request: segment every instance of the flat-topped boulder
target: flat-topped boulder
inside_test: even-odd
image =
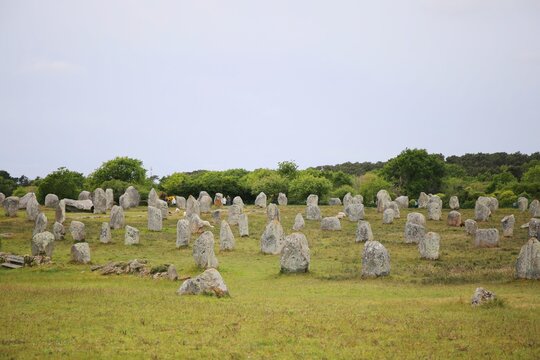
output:
[[[304,234],[300,233],[293,233],[285,238],[280,260],[281,273],[300,273],[309,271],[310,257],[310,252],[308,242]]]

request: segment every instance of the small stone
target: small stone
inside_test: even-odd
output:
[[[416,212],[412,212],[407,215],[407,222],[410,222],[419,225],[426,226],[426,220],[424,215],[420,213]]]
[[[64,201],[65,205],[65,210],[69,212],[93,212],[93,204],[92,200],[80,200],[64,199],[61,201]]]
[[[139,244],[140,239],[139,235],[139,231],[137,228],[126,225],[125,228],[125,239],[124,244],[127,245],[132,245]]]
[[[409,207],[409,197],[407,196],[399,196],[394,200],[400,209],[405,209]]]
[[[193,246],[193,256],[196,265],[200,268],[218,268],[218,261],[215,255],[214,250],[214,237],[211,231],[204,231],[195,242]]]
[[[65,220],[66,215],[64,214],[66,213],[65,206],[65,202],[62,198],[62,200],[60,200],[55,210],[55,218],[56,222],[58,222],[62,224]]]
[[[341,230],[341,225],[339,219],[336,217],[326,217],[322,219],[321,224],[321,230],[337,231]]]
[[[163,220],[168,218],[168,205],[166,201],[159,199],[158,202],[157,206],[161,213],[162,219]]]
[[[494,247],[498,246],[499,238],[499,233],[497,229],[492,228],[490,229],[479,229],[476,231],[474,245],[477,247]]]
[[[38,216],[36,217],[35,224],[33,232],[33,235],[45,231],[47,227],[47,222],[48,224],[47,218],[44,213],[40,212]]]
[[[540,238],[540,221],[539,219],[531,218],[528,224],[528,234],[529,238],[533,237]]]
[[[408,221],[405,226],[404,236],[405,240],[405,243],[420,243],[425,236],[425,227]]]
[[[425,192],[421,192],[419,197],[418,200],[418,208],[427,208],[427,206],[429,199],[428,195]]]
[[[83,243],[77,243],[71,246],[71,256],[72,262],[76,263],[85,264],[89,263],[91,260],[89,244],[85,242],[81,242]]]
[[[392,209],[394,212],[394,219],[396,218],[400,218],[400,212],[398,204],[394,201],[386,201],[384,206],[385,210],[388,209]]]
[[[517,278],[528,279],[540,279],[540,242],[535,238],[530,238],[526,244],[522,246],[516,264],[516,274]]]
[[[321,218],[321,213],[319,207],[316,205],[308,205],[306,209],[306,219],[309,220],[320,220]]]
[[[70,232],[74,241],[78,242],[82,242],[85,241],[86,235],[85,228],[85,224],[79,221],[72,221],[70,225]]]
[[[524,212],[526,211],[529,205],[528,204],[528,199],[524,197],[519,197],[517,201],[519,211]]]
[[[45,198],[45,206],[51,208],[56,208],[57,204],[58,206],[59,199],[57,195],[53,194],[47,194]]]
[[[468,219],[464,221],[466,233],[469,235],[475,235],[478,227],[476,221],[471,219]]]
[[[235,245],[235,239],[231,229],[228,223],[224,220],[221,222],[220,235],[220,251],[230,251],[234,249]]]
[[[203,231],[204,227],[212,227],[208,221],[205,221],[201,219],[198,215],[194,214],[189,218],[188,218],[190,225],[191,232],[195,234],[196,233],[200,233]]]
[[[370,224],[368,221],[360,220],[358,223],[356,233],[356,242],[374,241],[373,240],[374,238]]]
[[[430,220],[439,221],[441,217],[441,205],[436,201],[431,201],[427,203],[428,216],[428,220]]]
[[[102,224],[100,234],[100,242],[105,244],[111,242],[111,232],[110,227],[108,222],[102,222]]]
[[[533,217],[540,218],[540,204],[539,200],[535,199],[530,204],[530,208],[529,206],[531,216]]]
[[[242,211],[244,207],[245,206],[243,201],[241,197],[239,196],[237,196],[233,198],[233,202],[231,203],[234,205],[238,205]],[[230,225],[232,225],[231,223]]]
[[[387,250],[380,242],[376,241],[367,241],[364,246],[362,257],[362,276],[375,277],[382,276],[386,276],[390,274],[390,258]]]
[[[280,253],[282,249],[284,240],[284,234],[283,229],[281,225],[278,221],[274,220],[267,225],[263,234],[262,234],[260,243],[261,245],[261,252],[265,254],[271,254],[275,255]]]
[[[48,257],[52,257],[53,252],[54,248],[54,244],[55,238],[53,234],[47,231],[43,231],[45,232],[38,233],[33,236],[31,246],[31,250],[32,256],[44,255]]]
[[[111,229],[120,229],[124,227],[125,222],[124,211],[122,207],[121,206],[113,205],[110,215],[110,222],[109,222]]]
[[[212,223],[216,225],[221,223],[221,210],[214,210],[212,213]]]
[[[386,203],[391,201],[391,198],[387,190],[381,189],[383,190],[379,190],[376,197],[377,197],[377,212],[384,212],[386,204]]]
[[[213,199],[213,204],[217,207],[221,207],[223,205],[223,201],[224,197],[222,193],[215,193],[214,200]]]
[[[174,281],[178,280],[178,274],[175,266],[171,264],[171,265],[168,266],[167,271],[167,278],[172,281]]]
[[[162,215],[161,210],[157,208],[152,206],[148,206],[148,215],[147,213],[148,221],[148,230],[153,231],[162,231]]]
[[[419,250],[421,258],[431,260],[435,260],[439,258],[440,235],[434,232],[429,232],[419,240]]]
[[[364,205],[360,203],[355,203],[351,201],[347,207],[345,209],[345,213],[350,221],[356,222],[360,220],[363,220],[365,216]]]
[[[286,206],[288,204],[288,200],[287,196],[283,193],[279,193],[277,201],[279,206]]]
[[[447,225],[453,227],[460,227],[461,225],[461,214],[457,211],[453,210],[449,212],[447,219]]]
[[[471,300],[471,305],[474,306],[480,306],[492,301],[495,300],[496,296],[495,294],[481,287],[476,289]]]
[[[177,223],[177,231],[176,244],[176,248],[185,247],[189,246],[189,241],[191,236],[191,232],[189,220],[185,219],[180,219]]]
[[[221,297],[228,296],[229,292],[219,272],[215,269],[212,268],[205,271],[197,277],[184,281],[183,283],[177,291],[177,295],[200,295],[198,294],[211,295]]]
[[[329,206],[333,206],[340,205],[342,204],[341,200],[338,198],[329,198],[328,203]]]
[[[249,236],[249,225],[248,218],[247,214],[243,213],[242,215],[241,213],[238,219],[239,233],[241,237],[244,237]]]
[[[57,222],[55,222],[53,226],[53,231],[54,239],[57,240],[63,240],[65,236],[65,231],[64,227],[61,223]]]
[[[303,217],[301,213],[298,213],[295,218],[293,229],[295,231],[299,231],[303,229],[305,225],[305,222]]]
[[[310,261],[310,252],[307,240],[304,234],[300,233],[293,233],[285,238],[280,260],[281,272],[284,273],[299,273],[308,272]]]
[[[515,222],[515,218],[514,215],[509,215],[504,217],[501,221],[502,228],[503,230],[503,236],[506,237],[512,237],[513,235],[513,231]]]
[[[383,213],[383,224],[392,224],[394,219],[394,214],[395,214],[393,209],[385,209]]]

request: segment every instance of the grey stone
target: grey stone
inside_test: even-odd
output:
[[[139,244],[140,238],[139,231],[137,228],[127,225],[125,227],[125,235],[124,244],[127,245],[132,245]]]
[[[84,242],[85,243],[77,243],[71,246],[71,258],[72,262],[76,263],[85,264],[89,263],[91,261],[90,248],[88,243]]]
[[[295,231],[299,231],[305,228],[305,222],[303,217],[301,213],[298,213],[295,218],[293,229]]]
[[[113,205],[110,215],[110,225],[111,229],[119,229],[123,228],[125,224],[125,220],[123,208],[122,207],[117,205]]]
[[[38,203],[36,198],[32,196],[27,203],[26,209],[27,219],[31,221],[35,221],[40,212],[39,211],[39,203]]]
[[[281,272],[286,273],[299,273],[308,272],[310,261],[310,252],[308,242],[304,234],[300,233],[293,233],[285,238],[280,260]]]
[[[409,207],[409,200],[408,196],[399,196],[394,200],[397,205],[398,205],[399,209],[405,209]]]
[[[203,231],[204,227],[212,227],[208,221],[205,221],[200,218],[197,214],[193,214],[190,218],[186,218],[189,220],[190,224],[190,228],[192,233],[200,233]]]
[[[365,216],[364,205],[360,203],[358,203],[350,202],[348,206],[345,209],[345,213],[351,222],[352,221],[357,222],[357,221],[362,220],[363,220]]]
[[[356,242],[358,242],[373,241],[374,239],[371,227],[369,222],[368,221],[360,220],[358,223],[356,233]]]
[[[531,216],[533,217],[540,218],[540,204],[539,200],[535,199],[530,204],[530,208],[529,206]]]
[[[220,251],[230,251],[234,249],[235,245],[235,239],[231,229],[227,221],[223,220],[222,219],[220,230]]]
[[[106,209],[109,210],[111,209],[114,204],[114,193],[113,189],[109,188],[108,187],[105,191],[106,203]]]
[[[329,206],[333,206],[340,205],[342,204],[341,200],[338,198],[329,198],[328,203]]]
[[[199,203],[200,213],[209,213],[211,209],[212,203],[213,203],[212,198],[208,195],[204,195],[200,198]]]
[[[73,220],[70,224],[70,232],[74,241],[79,242],[85,241],[86,237],[85,226],[85,224],[79,221],[78,221]]]
[[[107,200],[106,195],[104,190],[100,188],[98,188],[94,190],[93,199],[94,210],[94,214],[105,214],[107,209]]]
[[[526,244],[522,246],[516,264],[516,274],[517,278],[528,279],[540,279],[540,242],[535,238],[530,238]]]
[[[152,206],[148,206],[148,215],[147,213],[148,221],[148,230],[153,231],[162,231],[162,217],[161,210],[157,208]]]
[[[272,203],[267,206],[267,222],[269,222],[275,220],[280,221],[280,211],[277,205]]]
[[[0,206],[3,206],[3,203],[6,197],[5,194],[4,194],[0,192]]]
[[[451,210],[459,210],[460,208],[459,200],[457,196],[451,196],[449,200],[449,206]]]
[[[91,193],[88,191],[82,190],[78,196],[78,200],[91,200]]]
[[[524,197],[519,197],[517,201],[519,211],[524,212],[526,211],[529,205],[528,204],[528,199]]]
[[[36,217],[35,224],[33,232],[33,235],[37,234],[46,230],[48,221],[47,218],[44,213],[40,212],[38,216]]]
[[[176,245],[177,248],[183,247],[187,247],[189,245],[189,241],[191,236],[191,232],[189,220],[185,219],[180,219],[179,221],[178,219],[176,230],[177,230]]]
[[[221,193],[216,193],[214,197],[214,205],[218,207],[221,207],[223,204],[223,194]]]
[[[168,266],[167,271],[167,278],[172,281],[178,280],[178,274],[175,266],[171,264],[171,265]]]
[[[240,214],[238,221],[239,231],[240,236],[243,237],[249,236],[249,225],[248,218],[247,214],[243,213],[244,214]]]
[[[62,224],[65,220],[66,217],[65,212],[66,214],[65,206],[65,202],[64,200],[60,200],[55,210],[55,218],[56,222],[58,222]]]
[[[127,202],[128,208],[131,208],[139,206],[140,200],[140,195],[136,188],[132,187],[134,186],[130,186],[125,190],[125,195],[127,195]]]
[[[430,220],[439,221],[441,217],[442,213],[441,207],[439,203],[436,201],[432,201],[434,202],[428,202],[427,206],[428,214],[428,220]]]
[[[453,227],[460,227],[462,222],[461,218],[461,214],[457,211],[453,210],[449,212],[447,218],[447,225]]]
[[[263,192],[262,192],[258,194],[255,200],[255,206],[262,208],[266,208],[267,204],[267,197],[265,193]]]
[[[421,241],[425,236],[425,227],[421,225],[414,223],[410,222],[406,222],[405,227],[404,235],[405,243],[420,243]]]
[[[216,269],[210,268],[205,271],[201,274],[194,278],[189,279],[183,282],[177,292],[178,295],[211,295],[219,297],[229,296],[229,291],[220,274]]]
[[[198,196],[197,201],[200,201],[201,200],[203,196],[210,196],[208,192],[203,190],[204,191],[200,191]]]
[[[361,195],[356,195],[352,198],[350,203],[361,204],[363,204],[363,196]]]
[[[540,220],[535,218],[531,218],[528,224],[528,234],[529,238],[533,237],[540,238]]]
[[[279,254],[282,250],[284,239],[284,234],[283,229],[281,225],[278,221],[274,220],[267,225],[264,232],[261,237],[261,252],[265,254]]]
[[[35,193],[31,192],[29,192],[19,199],[18,208],[19,209],[26,209],[29,199],[36,198]]]
[[[31,250],[32,256],[43,255],[50,257],[52,257],[53,252],[54,248],[54,244],[55,238],[53,234],[47,231],[45,231],[34,235],[32,239]]]
[[[280,193],[279,192],[277,201],[279,206],[286,206],[288,203],[288,199],[285,193]]]
[[[489,206],[491,212],[494,213],[499,208],[499,204],[498,200],[494,197],[489,197],[490,201],[488,205],[488,208]]]
[[[494,293],[483,288],[479,287],[475,291],[471,300],[471,305],[474,306],[480,306],[492,301],[495,300],[496,296]]]
[[[464,221],[466,233],[469,235],[475,235],[478,228],[476,220],[468,219]]]
[[[341,225],[340,220],[336,217],[326,217],[321,220],[321,230],[337,231],[341,230]]]
[[[228,210],[228,221],[229,225],[238,225],[240,215],[241,215],[243,211],[241,206],[234,204],[236,205],[231,205]]]
[[[199,203],[194,197],[190,195],[187,200],[186,211],[186,217],[190,218],[194,215],[198,215],[200,217],[201,212],[200,209],[200,205]]]
[[[395,213],[393,209],[385,209],[383,215],[383,224],[392,224],[394,219],[394,215]]]
[[[149,193],[148,196],[148,204],[149,208],[151,206],[157,208],[158,206],[159,197],[155,189],[153,188],[152,188]]]
[[[375,277],[382,276],[386,276],[390,274],[390,257],[387,250],[380,242],[376,241],[367,241],[364,246],[362,257],[362,276]]]
[[[221,210],[214,210],[212,213],[212,223],[216,225],[221,223]]]
[[[186,209],[186,204],[187,206],[186,199],[184,197],[180,196],[176,196],[176,204],[177,208],[182,209]]]
[[[166,201],[159,199],[157,203],[157,207],[160,211],[162,216],[162,219],[167,219],[168,217],[168,205]]]
[[[441,210],[443,207],[443,203],[441,198],[437,195],[428,194],[430,195],[428,195],[429,201],[428,199],[428,204],[434,202],[438,204]]]
[[[440,235],[434,232],[429,232],[419,240],[418,246],[420,254],[420,257],[424,259],[435,260],[439,258]]]
[[[53,194],[47,194],[45,198],[45,206],[51,208],[56,208],[57,204],[58,206],[59,199],[57,195]]]
[[[110,227],[108,222],[103,222],[101,227],[100,236],[100,243],[104,243],[104,244],[112,242],[111,241],[111,232]]]
[[[307,197],[306,201],[306,205],[308,206],[311,205],[318,206],[318,203],[319,199],[318,195],[312,194],[311,194]]]
[[[419,225],[425,226],[426,224],[426,220],[424,215],[420,213],[416,212],[412,212],[407,215],[407,222],[410,222]]]
[[[398,204],[394,201],[387,201],[386,203],[385,201],[384,209],[392,209],[394,212],[394,218],[400,218],[400,212]]]
[[[475,236],[474,246],[478,247],[494,247],[498,246],[499,238],[499,230],[492,228],[490,229],[477,229]]]
[[[11,217],[15,217],[17,216],[17,212],[19,208],[19,198],[15,196],[9,196],[4,200],[3,204],[5,211],[6,216]]]
[[[506,237],[511,237],[513,236],[513,232],[515,221],[515,216],[513,215],[509,215],[504,217],[501,221],[502,228],[503,230],[503,236]]]
[[[67,199],[63,199],[65,206],[65,211],[70,212],[93,212],[93,202],[90,200],[79,200]]]
[[[238,205],[243,211],[244,206],[245,206],[243,201],[241,197],[239,196],[237,196],[233,198],[233,202],[231,203],[234,205]]]
[[[349,191],[343,198],[343,205],[345,209],[351,202],[353,198],[351,193]]]
[[[196,265],[200,268],[218,268],[218,261],[215,255],[214,250],[214,238],[213,233],[209,231],[204,231],[195,242],[193,246],[193,256]]]
[[[309,220],[320,220],[321,218],[321,213],[319,207],[316,205],[308,205],[306,208],[306,219]]]
[[[418,208],[427,208],[427,206],[429,199],[428,195],[425,192],[421,192],[419,197],[418,200]]]
[[[386,203],[391,201],[391,198],[387,190],[382,189],[380,190],[379,190],[376,197],[377,197],[377,212],[384,212],[386,204]]]
[[[55,222],[53,226],[53,231],[54,239],[57,240],[63,240],[65,236],[65,230],[63,225],[61,224],[63,223]]]
[[[483,204],[479,202],[477,202],[475,206],[475,220],[478,221],[488,221],[489,218],[491,214],[491,212],[488,206]]]

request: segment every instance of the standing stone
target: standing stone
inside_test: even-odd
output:
[[[40,212],[38,216],[36,217],[35,224],[33,232],[33,235],[45,231],[47,227],[47,222],[48,224],[47,218],[44,213]]]
[[[31,246],[31,250],[32,256],[43,255],[51,257],[54,249],[54,244],[55,238],[53,234],[47,231],[45,231],[34,235],[32,239]]]
[[[266,208],[267,204],[267,197],[265,193],[264,192],[260,192],[262,193],[259,193],[255,200],[255,206],[262,208]]]
[[[213,202],[211,197],[208,195],[204,195],[200,198],[199,203],[200,213],[209,213],[211,209],[212,203]]]
[[[162,216],[162,219],[167,219],[168,217],[168,205],[166,201],[159,199],[157,203],[157,207],[160,211]]]
[[[385,203],[385,210],[388,209],[392,209],[394,212],[394,218],[400,218],[400,212],[398,204],[394,201],[388,201],[386,202]]]
[[[352,196],[350,192],[348,192],[343,198],[343,205],[345,209],[346,209],[349,204],[350,204],[353,197]]]
[[[71,222],[70,227],[70,232],[74,241],[78,242],[82,242],[85,241],[86,235],[85,228],[85,224],[79,221],[73,221]]]
[[[477,229],[475,236],[474,246],[478,247],[494,247],[498,246],[499,238],[499,230],[492,228],[490,229]]]
[[[91,260],[90,252],[90,248],[88,243],[84,242],[85,243],[77,243],[71,246],[71,256],[72,262],[76,263],[85,264],[89,263]]]
[[[356,222],[360,220],[363,220],[365,215],[364,209],[364,205],[360,203],[353,203],[351,202],[345,209],[345,213],[348,217],[350,221],[352,221]]]
[[[407,222],[405,226],[404,237],[405,239],[405,243],[420,243],[425,236],[425,226],[410,222]]]
[[[65,236],[65,230],[63,225],[61,224],[63,223],[55,222],[53,226],[53,231],[54,239],[57,240],[63,240]]]
[[[149,193],[148,196],[148,206],[155,207],[157,208],[158,206],[159,197],[155,189],[153,188],[152,188]]]
[[[180,196],[176,196],[176,204],[177,208],[182,209],[186,209],[186,199],[184,197]]]
[[[214,250],[214,238],[213,233],[209,231],[204,231],[195,242],[193,246],[193,257],[197,266],[200,268],[218,268],[218,260],[215,255]]]
[[[267,210],[267,222],[269,222],[275,220],[280,221],[280,212],[278,206],[275,204],[272,203],[268,205]]]
[[[305,222],[303,217],[301,213],[298,213],[295,218],[294,224],[292,229],[295,231],[299,231],[305,228]]]
[[[243,211],[244,206],[245,206],[243,201],[241,197],[239,196],[235,196],[232,203],[234,205],[238,205]]]
[[[428,220],[430,220],[439,221],[441,217],[441,207],[439,203],[435,201],[431,202],[428,202],[427,206],[428,214]]]
[[[60,200],[55,210],[55,218],[56,222],[58,222],[62,224],[65,220],[66,217],[65,212],[66,214],[65,205],[65,200],[63,199],[61,200]]]
[[[285,193],[279,193],[277,201],[279,206],[286,206],[288,203],[288,199]]]
[[[329,198],[328,203],[329,206],[333,206],[340,205],[342,204],[341,200],[338,198]]]
[[[429,200],[428,201],[428,205],[430,202],[434,202],[438,203],[440,208],[442,209],[443,207],[443,202],[441,198],[437,195],[430,195],[432,194],[428,195]]]
[[[39,214],[39,204],[36,199],[37,198],[33,197],[29,199],[29,200],[26,207],[27,219],[34,222]]]
[[[407,222],[410,222],[419,225],[425,226],[426,224],[426,220],[424,215],[420,213],[416,212],[412,212],[407,215]]]
[[[515,222],[515,218],[514,215],[509,215],[504,217],[501,221],[503,232],[503,236],[506,237],[512,237],[513,235],[513,231]]]
[[[107,200],[106,195],[104,190],[100,188],[98,188],[94,190],[93,199],[94,210],[94,214],[102,214],[106,213],[107,207]]]
[[[221,222],[220,235],[220,251],[230,251],[234,249],[235,245],[235,239],[231,229],[228,223],[224,220]]]
[[[312,194],[311,194],[307,197],[306,202],[307,206],[311,205],[318,206],[318,203],[319,199],[318,195]]]
[[[28,203],[30,199],[35,198],[35,193],[31,192],[30,192],[21,197],[18,204],[18,209],[26,209]]]
[[[531,218],[528,224],[528,234],[529,238],[533,237],[540,238],[540,220],[535,218]]]
[[[78,200],[91,200],[91,193],[88,191],[82,190],[78,196]]]
[[[128,197],[128,208],[131,208],[139,206],[140,200],[140,195],[138,191],[135,187],[131,186],[130,186],[126,189],[125,193]]]
[[[498,211],[499,205],[499,203],[497,199],[498,198],[492,197],[489,198],[490,201],[488,205],[488,208],[489,206],[491,212],[494,213],[497,209]]]
[[[382,276],[386,276],[390,274],[390,258],[387,250],[380,242],[376,241],[367,241],[364,246],[362,257],[362,276],[375,277]]]
[[[476,221],[471,219],[468,219],[464,221],[466,233],[469,235],[475,235],[478,227]]]
[[[421,258],[431,260],[435,260],[439,258],[440,235],[434,232],[429,232],[419,240],[418,246]]]
[[[109,188],[108,187],[105,191],[106,205],[106,209],[109,210],[111,209],[114,204],[114,194],[113,189]]]
[[[228,212],[228,221],[229,225],[238,225],[240,214],[241,216],[242,211],[242,207],[239,206],[241,205],[230,205]]]
[[[532,201],[530,205],[530,213],[532,217],[540,218],[540,204],[539,200],[536,199]]]
[[[300,233],[293,233],[285,238],[280,260],[281,272],[284,273],[299,273],[308,272],[310,261],[310,252],[307,240],[304,234]]]
[[[393,209],[385,209],[383,215],[383,224],[392,224],[394,219],[394,214],[395,214]]]
[[[418,208],[427,208],[427,206],[429,199],[428,195],[425,192],[421,192],[419,197],[418,200]]]
[[[214,205],[218,207],[221,207],[223,204],[223,194],[221,193],[216,193],[214,197]]]
[[[148,230],[153,231],[162,231],[162,217],[161,210],[157,208],[152,206],[148,206],[148,215],[147,213],[148,221]]]
[[[527,210],[528,206],[528,199],[524,197],[519,197],[517,201],[519,211],[524,212]]]
[[[119,203],[121,207],[125,210],[129,209],[129,195],[128,195],[125,193],[119,197]]]
[[[319,208],[317,205],[313,205],[311,204],[307,206],[306,211],[306,219],[309,220],[320,220],[321,218],[321,213]]]
[[[351,199],[351,203],[362,204],[363,204],[363,196],[359,194],[360,195],[356,195]]]
[[[3,203],[6,197],[5,194],[4,194],[0,192],[0,206],[3,206]]]
[[[6,216],[11,217],[16,217],[18,209],[19,209],[19,198],[15,196],[10,196],[5,199],[3,204],[5,211]]]
[[[59,199],[57,195],[53,194],[47,194],[45,198],[45,206],[51,208],[56,208],[57,204],[58,206]]]
[[[110,227],[108,222],[103,222],[101,227],[100,236],[100,242],[105,244],[111,242],[111,234]]]
[[[265,254],[279,254],[282,250],[284,239],[284,234],[283,229],[281,225],[278,221],[274,220],[267,225],[264,232],[261,237],[261,252]]]
[[[491,212],[488,206],[481,203],[477,202],[475,206],[475,220],[478,221],[488,221],[489,217],[491,214]]]
[[[191,278],[183,282],[181,286],[177,291],[177,295],[199,295],[201,294],[222,297],[229,295],[229,291],[220,274],[215,268],[211,268],[206,270],[201,274],[193,278]]]
[[[460,207],[459,200],[457,196],[451,196],[449,202],[449,206],[451,210],[458,210]]]
[[[190,195],[187,200],[186,211],[186,218],[190,218],[194,215],[198,215],[200,218],[200,205],[198,201],[191,195]]]
[[[239,233],[241,237],[244,237],[249,236],[249,225],[248,218],[247,214],[243,213],[241,214],[240,214],[238,219]]]
[[[93,212],[93,204],[92,200],[81,200],[63,199],[65,206],[66,211],[71,212]]]
[[[374,238],[370,224],[368,221],[360,220],[357,227],[356,234],[356,242],[374,241],[373,240]]]
[[[516,264],[516,274],[517,278],[528,279],[540,279],[540,242],[536,238],[532,238],[521,248]]]
[[[339,219],[336,217],[326,217],[322,219],[321,224],[321,230],[337,231],[341,230],[341,225]]]
[[[216,225],[221,223],[221,210],[214,210],[212,213],[212,223]]]
[[[200,191],[198,196],[197,201],[200,201],[201,200],[203,196],[209,196],[209,193],[206,191]]]
[[[377,212],[384,212],[386,203],[391,201],[391,198],[389,194],[386,190],[382,189],[383,190],[379,190],[376,197],[377,197]]]
[[[176,248],[185,247],[189,246],[189,242],[191,235],[190,222],[186,219],[180,219],[177,223],[177,227]]]
[[[132,245],[139,244],[140,239],[139,236],[139,231],[137,228],[126,225],[125,228],[125,239],[124,244],[127,245]]]
[[[398,205],[399,209],[404,209],[408,208],[409,204],[409,200],[408,196],[399,196],[394,200],[397,205]]]
[[[461,214],[457,211],[453,210],[451,211],[450,211],[447,217],[447,225],[453,227],[460,227],[461,225]]]
[[[124,212],[122,207],[117,205],[113,205],[110,215],[110,225],[111,229],[120,229],[124,227],[125,221]]]

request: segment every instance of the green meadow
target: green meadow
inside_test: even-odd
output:
[[[364,244],[355,242],[356,223],[343,219],[341,232],[320,231],[320,222],[306,220],[305,234],[309,242],[311,254],[310,272],[305,274],[280,274],[279,256],[261,255],[259,243],[266,221],[266,210],[247,206],[245,210],[249,217],[250,237],[239,238],[237,227],[232,227],[236,238],[236,250],[219,254],[219,224],[213,229],[220,272],[232,295],[226,299],[204,296],[177,296],[176,291],[182,282],[125,275],[104,276],[90,270],[91,265],[70,264],[70,248],[73,242],[68,230],[71,220],[84,221],[93,264],[145,258],[150,265],[175,264],[180,277],[195,276],[202,271],[194,266],[191,247],[184,249],[175,249],[176,225],[181,213],[169,215],[162,232],[147,231],[146,207],[126,210],[126,223],[141,230],[141,245],[128,247],[124,245],[124,230],[112,230],[113,244],[99,244],[99,228],[110,216],[67,212],[65,241],[56,241],[52,264],[15,270],[0,269],[0,359],[47,358],[91,359],[100,358],[165,359],[275,359],[364,359],[419,359],[469,358],[540,359],[540,281],[515,280],[514,265],[521,246],[527,241],[527,230],[519,227],[529,221],[529,214],[513,209],[499,209],[488,223],[479,223],[480,228],[497,227],[502,235],[500,220],[509,213],[517,216],[513,238],[501,238],[499,248],[474,248],[463,228],[448,228],[445,220],[449,210],[443,210],[443,221],[428,221],[427,230],[441,234],[441,258],[436,261],[420,260],[417,245],[403,243],[403,234],[407,213],[411,211],[426,213],[425,209],[405,209],[392,225],[382,225],[382,215],[372,208],[366,208],[366,218],[371,224],[375,238],[388,249],[391,259],[391,276],[364,280],[361,276],[361,254]],[[24,210],[15,218],[0,217],[1,251],[29,255],[33,223],[27,220]],[[491,305],[475,308],[469,304],[476,287],[484,287],[496,293],[499,300]],[[304,211],[305,206],[280,206],[282,223],[286,233],[290,233],[296,213]],[[322,216],[330,216],[342,211],[342,206],[321,206]],[[54,210],[42,207],[49,221],[48,228],[54,223]],[[473,217],[473,209],[461,210],[463,220]],[[203,214],[202,219],[211,221],[211,214]]]

